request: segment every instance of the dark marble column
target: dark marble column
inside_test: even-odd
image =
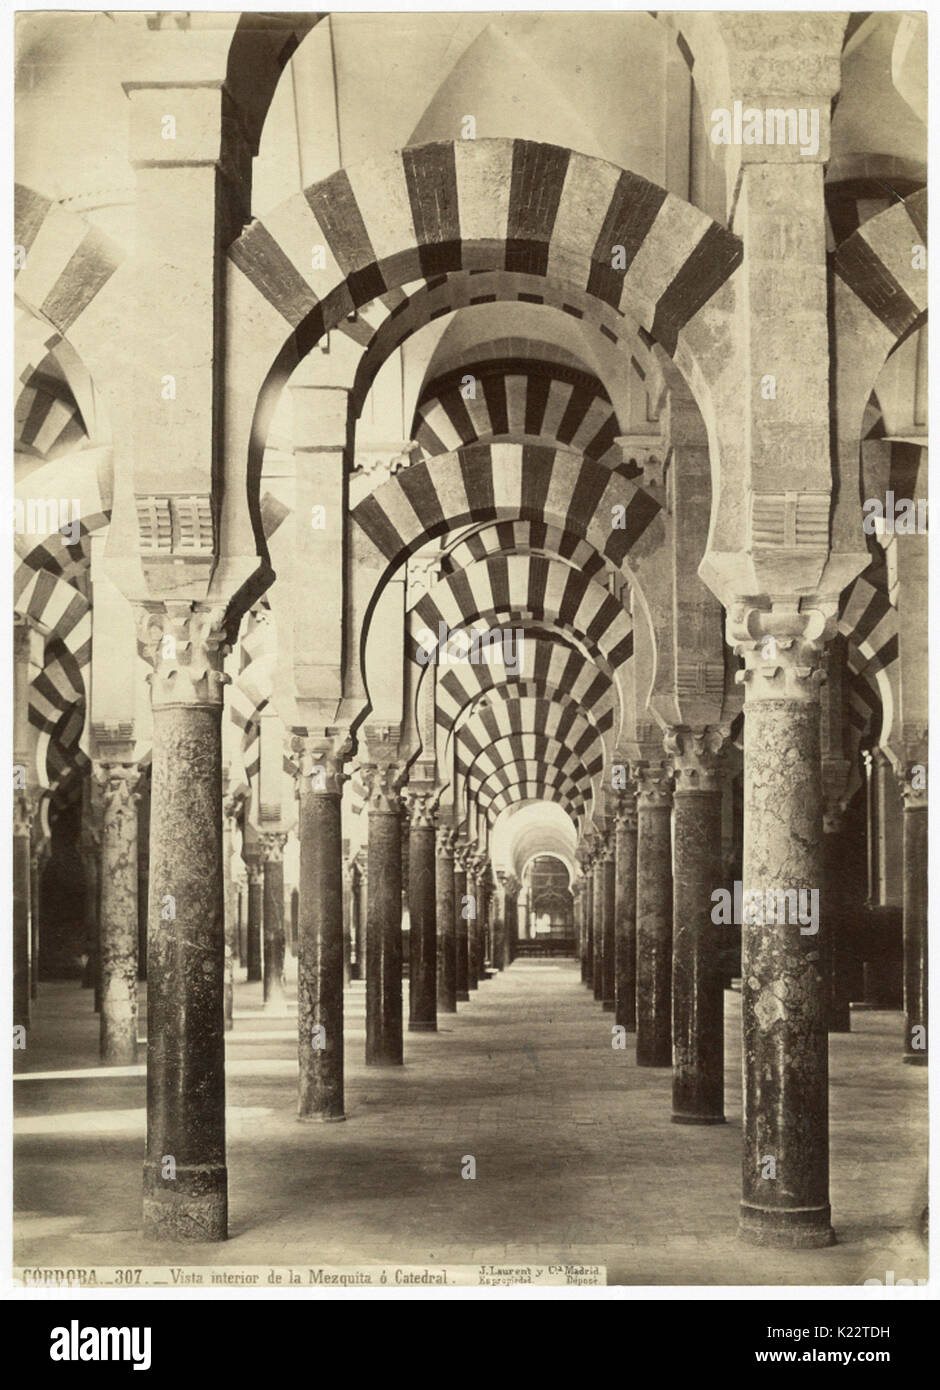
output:
[[[615,1012],[615,990],[616,968],[615,950],[616,942],[615,897],[615,847],[613,833],[608,831],[600,857],[603,892],[603,963],[601,975],[601,999],[604,1011]]]
[[[100,1059],[106,1065],[123,1066],[137,1063],[138,1008],[137,977],[138,917],[137,808],[135,790],[140,773],[136,765],[102,761],[95,766],[95,776],[101,788],[103,808],[101,835],[101,906],[100,935],[102,998],[99,1025]]]
[[[43,872],[50,850],[50,843],[48,839],[37,841],[33,836],[31,853],[30,900],[30,996],[32,1000],[36,999],[38,991],[40,955],[41,884]]]
[[[493,926],[493,965],[496,970],[503,971],[507,963],[506,937],[507,925],[507,896],[506,889],[507,875],[500,870],[496,875],[497,887],[494,895]]]
[[[859,926],[848,913],[845,877],[844,812],[840,804],[831,802],[826,795],[824,786],[823,835],[823,892],[821,896],[821,909],[826,921],[825,954],[826,973],[828,978],[828,1032],[833,1033],[851,1033],[851,1013],[850,1006],[852,974],[850,933]]]
[[[928,976],[927,858],[928,850],[927,773],[926,753],[925,749],[919,762],[907,761],[900,782],[903,805],[903,923],[904,1005],[906,1017],[904,1063],[926,1066],[928,1058],[927,1026]]]
[[[481,905],[479,856],[472,852],[468,852],[467,861],[467,877],[466,904],[468,964],[467,981],[468,990],[473,991],[479,988],[482,952],[481,935]]]
[[[366,1031],[366,1063],[370,1065],[401,1065],[403,1061],[402,980],[402,885],[401,804],[399,791],[403,778],[403,770],[393,762],[363,764],[360,774],[367,790],[368,836]]]
[[[604,974],[605,927],[606,919],[604,854],[605,850],[605,837],[597,834],[594,838],[594,850],[592,862],[593,918],[593,956],[592,987],[594,999],[599,1002],[603,1001]]]
[[[720,758],[727,731],[712,727],[693,731],[678,731],[666,737],[666,749],[673,754],[675,771],[674,826],[672,973],[673,1099],[672,1119],[676,1124],[724,1124],[724,979],[721,969],[718,928],[712,917],[715,891],[725,887],[721,854],[722,797]]]
[[[327,740],[308,734],[293,737],[293,750],[299,766],[298,788],[299,810],[298,993],[298,1120],[331,1123],[345,1119],[344,1101],[342,843],[341,806],[344,762],[352,747],[344,733]]]
[[[13,818],[13,1022],[15,1026],[30,1027],[30,886],[31,868],[30,864],[32,805],[27,791],[16,791],[14,795]]]
[[[638,763],[634,773],[637,786],[637,869],[636,958],[637,984],[636,1057],[638,1066],[672,1066],[671,1011],[672,929],[672,851],[671,834],[672,792],[671,769],[664,763]]]
[[[511,965],[516,958],[518,951],[518,895],[520,886],[518,880],[511,874],[507,879],[506,890],[506,942],[507,964]]]
[[[777,906],[779,891],[818,905],[823,876],[819,685],[822,645],[791,632],[754,638],[751,625],[776,620],[774,614],[736,616],[748,637],[734,648],[745,659],[744,790],[744,861],[742,883],[742,1025],[744,1056],[742,1238],[753,1244],[791,1248],[819,1247],[833,1243],[828,1192],[829,1149],[827,1012],[829,983],[826,974],[822,916],[816,932]],[[809,613],[807,624],[820,616]]]
[[[457,948],[455,902],[454,831],[450,826],[442,826],[437,830],[436,847],[436,899],[438,967],[437,1003],[440,1012],[455,1013],[457,1006]]]
[[[256,847],[252,853],[245,856],[247,879],[246,967],[246,979],[248,983],[261,981],[262,977],[263,882],[264,876],[260,853],[260,849]]]
[[[468,922],[468,858],[469,848],[466,843],[458,841],[455,845],[454,873],[456,966],[456,998],[459,1003],[469,1001],[469,976],[470,972]]]
[[[220,1241],[227,1235],[223,989],[224,952],[222,854],[222,768],[221,731],[224,635],[222,611],[180,601],[142,611],[139,622],[139,641],[155,669],[151,682],[153,713],[150,891],[148,939],[147,1149],[144,1170],[143,1223],[146,1239]]]
[[[589,848],[581,852],[579,856],[584,873],[583,903],[584,908],[585,946],[585,960],[584,983],[593,992],[594,974],[594,884],[593,855]]]
[[[266,831],[259,837],[263,864],[263,1001],[265,1009],[271,1012],[280,1012],[284,1010],[286,999],[284,970],[285,954],[284,893],[283,856],[287,835],[281,832]]]
[[[615,1022],[630,1032],[636,1031],[636,868],[637,820],[635,787],[619,797],[615,823]]]
[[[232,795],[224,797],[223,808],[223,842],[224,907],[225,919],[224,948],[225,954],[223,999],[224,1025],[226,1031],[233,1027],[234,986],[235,959],[238,947],[237,938],[238,916],[237,892],[232,871],[232,857],[235,833],[237,829],[237,820],[242,804],[241,798]]]
[[[411,953],[409,973],[409,1031],[420,1032],[437,1031],[437,942],[435,844],[435,804],[437,793],[433,787],[427,788],[415,785],[404,792],[410,817],[409,852],[409,907],[411,942]]]

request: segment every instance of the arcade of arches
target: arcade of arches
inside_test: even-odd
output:
[[[912,1210],[922,1181],[926,1102],[927,535],[891,503],[927,498],[924,16],[901,14],[133,14],[23,14],[18,23],[14,933],[18,1100],[73,1117],[146,1104],[143,1242],[221,1242],[229,1233],[229,1180],[249,1229],[253,1203],[226,1142],[226,1053],[230,1104],[264,1030],[297,1012],[296,1037],[280,1053],[299,1119],[350,1123],[295,1134],[341,1168],[370,1082],[403,1105],[414,1057],[431,1069],[531,989],[580,1042],[565,1062],[589,1094],[594,1043],[618,1126],[650,1125],[691,1167],[729,1153],[739,1194],[710,1219],[718,1233],[801,1259],[845,1236],[830,1197],[830,1088],[875,1066],[890,1077],[877,1115],[859,1087],[839,1123],[901,1127]],[[813,110],[819,145],[713,143],[711,113],[735,107]],[[115,1202],[142,1222],[133,1145],[114,1161]],[[18,1162],[32,1211],[44,1209],[41,1142],[33,1136]],[[854,1235],[896,1224],[873,1177]],[[317,1214],[317,1185],[297,1203]]]

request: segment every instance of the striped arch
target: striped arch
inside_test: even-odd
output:
[[[508,798],[512,800],[529,799],[532,786],[540,786],[553,792],[553,799],[561,800],[574,820],[586,815],[591,802],[590,793],[568,775],[530,761],[515,764],[506,774],[506,780],[498,784],[488,782],[473,795],[473,802],[489,817],[493,803]]]
[[[80,409],[54,351],[54,344],[62,338],[42,324],[44,340],[38,352],[26,362],[15,381],[14,422],[14,446],[16,451],[51,460],[73,452],[87,444],[88,430]]]
[[[555,741],[533,734],[511,738],[505,736],[483,751],[466,772],[464,783],[465,795],[471,800],[488,788],[495,792],[505,789],[521,778],[536,779],[559,785],[565,780],[571,784],[586,805],[591,804],[593,795],[591,775],[581,762]]]
[[[75,587],[46,571],[33,571],[22,565],[14,577],[14,612],[30,617],[47,634],[42,671],[29,688],[29,723],[39,731],[36,772],[40,786],[53,788],[84,771],[88,762],[82,743],[86,734],[86,672],[91,660],[91,605]]]
[[[589,806],[581,796],[571,797],[565,792],[560,791],[554,784],[543,777],[535,780],[531,778],[498,793],[493,799],[487,811],[489,823],[493,824],[501,813],[512,805],[541,800],[558,802],[570,816],[577,830],[581,822],[588,818]]]
[[[493,302],[536,304],[555,310],[592,325],[605,340],[630,354],[631,364],[642,381],[648,381],[653,399],[659,399],[665,386],[662,367],[655,353],[651,335],[628,320],[606,302],[569,286],[561,287],[539,275],[501,269],[497,271],[452,273],[409,287],[407,294],[399,289],[382,296],[336,326],[337,330],[364,348],[350,387],[352,413],[358,417],[381,366],[407,339],[429,323],[455,311]]]
[[[540,522],[508,521],[483,526],[469,534],[465,534],[444,551],[441,563],[441,574],[449,574],[489,555],[539,553],[558,556],[574,565],[589,577],[601,580],[608,566],[604,558],[588,543],[574,534]]]
[[[520,680],[510,678],[503,684],[478,694],[464,706],[448,740],[459,736],[460,732],[485,712],[504,707],[508,709],[511,724],[521,733],[526,728],[537,728],[539,732],[549,732],[560,738],[558,728],[549,727],[549,723],[524,725],[524,716],[529,712],[534,701],[539,702],[539,708],[553,706],[560,715],[559,724],[563,730],[571,727],[578,721],[577,728],[586,725],[605,750],[611,747],[614,730],[614,714],[609,710],[600,717],[582,707],[566,693],[535,680]]]
[[[571,700],[600,728],[605,730],[614,724],[618,706],[616,691],[612,681],[589,660],[572,647],[548,635],[526,638],[528,673],[517,679],[505,676],[504,668],[494,668],[487,663],[467,664],[439,668],[436,689],[437,727],[449,731],[457,724],[468,705],[510,683],[516,688],[530,685],[543,691],[552,691]]]
[[[357,524],[389,562],[389,571],[432,539],[464,525],[501,520],[527,520],[553,526],[585,540],[617,569],[636,568],[636,562],[662,544],[664,529],[660,506],[649,494],[607,468],[570,451],[534,445],[496,443],[472,445],[411,467],[392,477],[350,511]]]
[[[671,357],[682,345],[682,356],[707,382],[720,367],[713,345],[722,336],[734,307],[728,294],[709,304],[742,261],[742,241],[689,204],[644,179],[601,160],[550,145],[521,140],[485,139],[414,146],[338,172],[288,199],[263,220],[252,222],[229,249],[226,293],[229,335],[226,436],[229,456],[246,469],[256,541],[262,545],[256,497],[269,401],[262,399],[267,383],[277,390],[320,338],[359,308],[403,286],[460,271],[519,270],[589,294],[639,322]],[[706,343],[707,362],[696,355],[698,343]],[[227,494],[241,491],[234,478]]]
[[[560,748],[565,748],[585,765],[590,775],[603,770],[605,754],[603,739],[597,728],[569,701],[567,705],[540,697],[517,696],[506,701],[473,711],[456,731],[456,767],[459,772],[468,771],[467,753],[475,761],[492,744],[505,737],[518,741],[530,736],[539,739],[553,739]]]
[[[77,333],[90,306],[121,263],[124,254],[115,243],[80,217],[61,208],[57,203],[18,183],[14,191],[14,242],[16,252],[14,290],[17,300],[64,336]]]
[[[443,625],[449,632],[495,614],[504,618],[503,626],[511,626],[513,614],[525,613],[541,620],[557,621],[584,635],[597,645],[610,665],[617,669],[633,655],[632,621],[622,604],[598,583],[562,561],[534,555],[489,556],[438,582],[416,602],[409,614],[408,628],[409,650],[415,660],[421,650],[428,651],[428,631],[436,638]]]
[[[622,431],[606,390],[594,374],[548,360],[512,359],[472,361],[429,382],[419,400],[410,434],[420,447],[420,456],[433,457],[478,441],[508,436],[550,440],[614,468],[621,464],[621,451],[615,441]]]
[[[917,269],[913,264],[915,246],[927,246],[927,202],[925,188],[867,221],[837,248],[833,258],[833,267],[838,283],[846,288],[871,319],[880,324],[890,345],[908,333],[927,310],[927,267]],[[849,313],[849,305],[837,299],[837,305]]]

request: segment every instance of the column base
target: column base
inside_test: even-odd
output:
[[[400,1067],[404,1065],[402,1058],[394,1058],[377,1057],[373,1058],[366,1058],[365,1065],[369,1067],[387,1068],[396,1067]]]
[[[158,1241],[189,1241],[210,1243],[227,1240],[227,1169],[223,1166],[179,1166],[174,1179],[162,1178],[160,1163],[146,1162],[144,1166],[143,1238]]]
[[[607,1012],[615,1012],[615,1005],[614,1001],[609,1001],[605,1000],[603,1003],[603,1010]]]
[[[296,1118],[299,1123],[329,1123],[342,1122],[346,1121],[347,1117],[345,1113],[336,1114],[320,1113],[304,1115],[298,1114]]]
[[[470,997],[469,993],[465,991],[460,991],[456,996],[458,1002],[469,1002]]]
[[[785,1210],[762,1208],[743,1203],[740,1207],[738,1234],[741,1241],[747,1244],[766,1248],[795,1249],[825,1248],[836,1244],[836,1237],[831,1225],[831,1209],[829,1205],[818,1208]]]
[[[448,1004],[438,1003],[438,1012],[448,1013],[453,1014],[457,1012],[456,1007],[456,1000],[454,1004]]]
[[[722,1115],[701,1115],[673,1112],[671,1116],[671,1122],[676,1124],[693,1125],[714,1125],[726,1123],[726,1116]]]
[[[909,1065],[925,1067],[929,1064],[927,1055],[904,1054],[903,1059],[904,1063]]]
[[[437,1026],[436,1022],[424,1022],[414,1021],[408,1023],[408,1032],[433,1032],[437,1031]]]

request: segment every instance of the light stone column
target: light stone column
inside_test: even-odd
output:
[[[643,761],[634,767],[633,775],[637,788],[636,1025],[636,1058],[638,1066],[665,1067],[672,1065],[671,998],[673,889],[671,824],[673,794],[671,769],[665,761],[658,764]]]
[[[904,808],[903,815],[903,932],[905,1035],[904,1063],[926,1066],[928,1058],[928,942],[927,891],[928,833],[926,737],[924,733],[922,747],[906,760],[899,779]]]
[[[695,730],[676,730],[666,735],[665,748],[672,754],[675,774],[672,965],[673,1102],[672,1119],[674,1123],[703,1125],[724,1123],[724,979],[721,971],[719,927],[712,921],[713,893],[724,886],[721,850],[722,783],[720,761],[728,730],[712,727]]]
[[[636,880],[637,816],[635,787],[619,796],[615,819],[615,1023],[630,1032],[636,1032]]]
[[[411,943],[409,974],[409,1031],[424,1032],[437,1030],[437,947],[435,848],[435,811],[437,790],[411,785],[404,793],[410,818],[408,888]]]
[[[286,999],[284,971],[285,946],[283,854],[287,838],[286,833],[278,831],[265,831],[259,836],[263,868],[263,1005],[268,1012],[279,1012],[284,1010]]]
[[[222,849],[222,758],[223,660],[226,640],[222,610],[197,603],[171,601],[162,606],[146,605],[139,614],[139,640],[152,665],[153,742],[148,950],[147,1145],[144,1172],[143,1220],[145,1237],[157,1240],[222,1240],[227,1235],[223,997],[224,951]]]
[[[291,743],[299,763],[298,793],[300,858],[298,920],[298,1119],[302,1121],[344,1121],[343,883],[341,805],[345,761],[353,747],[345,731],[334,731],[330,738],[310,734],[296,735]]]
[[[469,846],[465,841],[456,840],[454,854],[456,970],[456,1002],[469,1002],[470,973],[468,919],[466,915],[469,886],[468,864]]]
[[[138,1003],[137,980],[138,931],[137,784],[140,772],[136,765],[101,761],[95,765],[94,774],[102,792],[100,933],[101,971],[101,1007],[99,1023],[100,1055],[103,1065],[124,1066],[137,1064]]]
[[[455,877],[454,854],[455,833],[450,826],[442,826],[437,830],[436,895],[438,975],[437,999],[439,1012],[455,1013],[457,1008],[457,945],[455,903]]]
[[[376,1066],[403,1065],[402,986],[402,891],[401,802],[399,792],[405,775],[404,768],[393,761],[363,764],[360,774],[366,789],[368,832],[366,1029],[366,1064]]]
[[[734,651],[745,659],[744,787],[744,837],[742,954],[742,1023],[744,1054],[742,1238],[757,1245],[809,1249],[833,1243],[828,1190],[829,1157],[827,1012],[829,983],[825,973],[824,916],[819,917],[819,932],[805,931],[789,911],[767,910],[767,891],[818,895],[823,879],[823,844],[819,686],[823,677],[822,654],[832,623],[820,611],[799,612],[791,608],[779,614],[742,611],[729,616],[729,636],[739,636]]]

